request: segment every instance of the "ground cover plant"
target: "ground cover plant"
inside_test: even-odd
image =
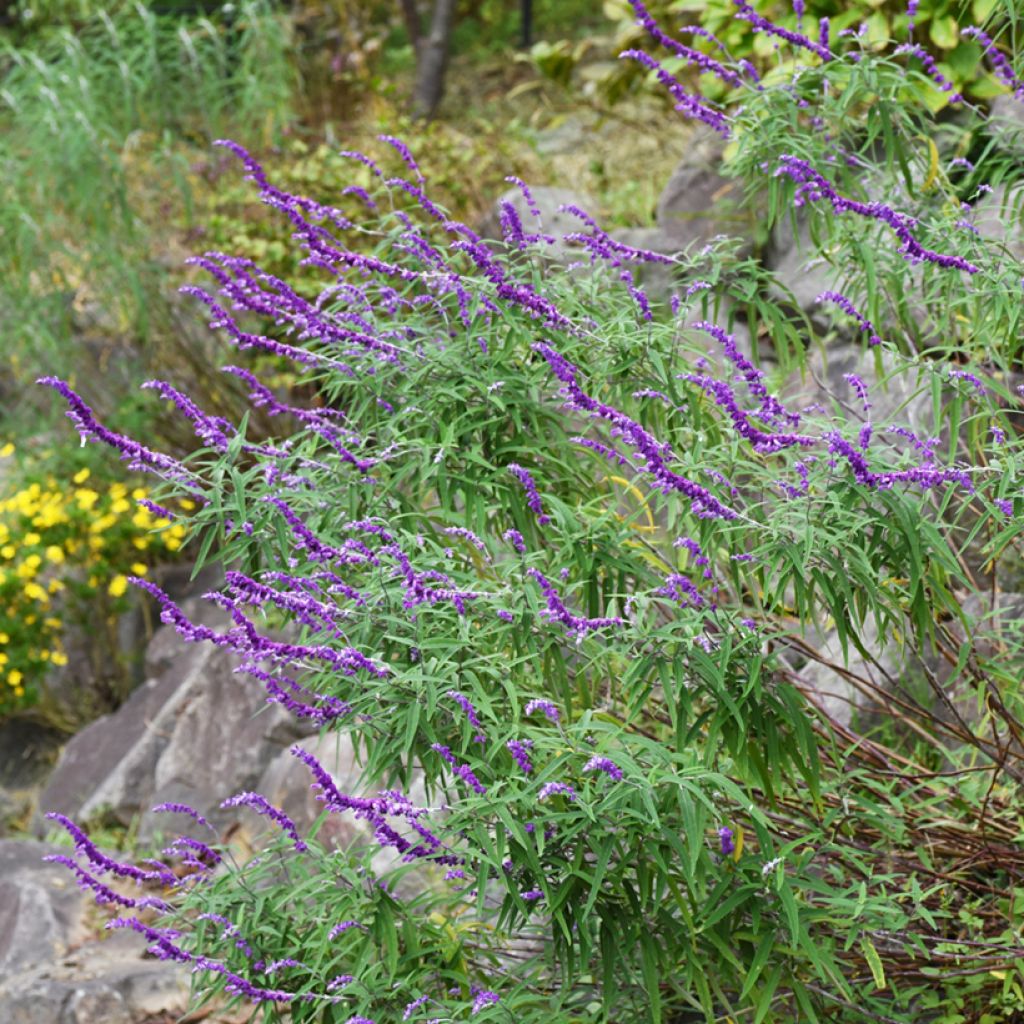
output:
[[[297,746],[324,813],[308,832],[257,793],[224,795],[269,820],[267,847],[247,863],[233,857],[194,808],[162,807],[187,829],[158,859],[135,864],[109,858],[72,821],[54,814],[78,852],[58,858],[160,956],[195,968],[197,1005],[220,993],[255,1003],[267,1019],[360,1023],[398,1020],[641,1021],[1018,1021],[1024,1012],[1021,631],[1001,616],[1000,590],[1021,579],[1020,255],[975,225],[999,188],[1002,218],[1013,216],[1013,147],[964,101],[959,119],[936,122],[929,96],[945,84],[900,47],[868,48],[859,34],[781,30],[740,3],[738,16],[781,43],[778,73],[695,55],[661,31],[638,1],[634,13],[666,50],[729,86],[724,104],[690,92],[647,52],[627,52],[663,84],[680,110],[728,140],[727,167],[760,196],[773,224],[795,221],[834,273],[819,305],[868,355],[877,383],[849,375],[847,396],[784,394],[785,375],[800,372],[816,330],[742,248],[724,239],[670,258],[614,242],[584,210],[558,261],[544,226],[506,206],[503,245],[490,246],[436,205],[409,149],[392,137],[388,162],[347,154],[371,179],[332,205],[283,190],[238,143],[226,142],[265,203],[286,219],[324,290],[314,301],[247,259],[213,251],[193,261],[206,280],[187,289],[239,356],[223,369],[282,430],[268,438],[203,410],[170,382],[150,384],[195,430],[197,451],[178,459],[105,427],[69,383],[47,376],[84,441],[103,442],[161,481],[150,510],[188,528],[198,560],[224,564],[223,629],[194,623],[151,581],[134,578],[186,640],[228,647],[268,700],[357,743],[369,790],[345,794],[313,755]],[[306,403],[274,393],[244,362],[248,353],[289,360],[306,383]],[[806,672],[831,662],[856,707],[845,722],[828,713]],[[341,850],[317,837],[334,814],[364,822],[366,839]],[[642,270],[670,266],[676,285],[663,302],[644,291]],[[1007,86],[1024,95],[1011,58],[995,47]],[[900,385],[908,398],[881,416],[873,411]],[[184,498],[193,514],[160,509]],[[759,367],[762,340],[775,359]]]

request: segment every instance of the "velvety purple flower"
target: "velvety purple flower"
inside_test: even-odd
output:
[[[166,886],[172,887],[178,884],[177,876],[168,868],[148,871],[118,861],[101,852],[77,825],[64,815],[57,812],[47,812],[45,817],[59,823],[70,835],[78,852],[82,854],[102,872],[107,872],[139,882],[158,882]]]
[[[448,747],[439,743],[434,743],[430,747],[441,756],[454,770],[453,774],[460,778],[478,794],[483,795],[488,791],[480,782],[468,765],[460,763]]]
[[[532,774],[533,767],[529,757],[529,750],[533,745],[532,740],[517,741],[519,740],[508,740],[506,745],[517,764],[525,775]]]
[[[937,88],[944,92],[953,92],[954,84],[940,72],[933,57],[920,45],[908,43],[895,48],[894,55],[909,54],[919,61],[924,72]],[[950,97],[950,103],[955,104],[961,101],[962,97],[958,94]]]
[[[718,831],[721,852],[723,856],[731,856],[735,850],[735,846],[733,838],[733,831],[729,828],[723,825]]]
[[[679,57],[696,67],[702,73],[711,73],[727,84],[737,88],[743,84],[742,80],[736,73],[708,55],[684,45],[663,32],[657,22],[649,13],[641,0],[629,0],[637,16],[637,22],[647,31],[651,38]]]
[[[500,1000],[498,994],[492,991],[477,988],[475,985],[471,989],[474,999],[471,1009],[471,1016],[476,1015],[488,1006],[497,1004]]]
[[[550,782],[543,785],[538,794],[538,800],[542,801],[551,796],[558,795],[564,795],[571,801],[576,800],[576,793],[572,786],[561,782]]]
[[[1024,82],[1017,77],[1011,61],[998,48],[994,40],[981,28],[974,26],[969,26],[961,29],[961,38],[975,38],[982,47],[992,64],[995,74],[1012,90],[1018,99],[1024,98]]]
[[[963,380],[972,386],[979,395],[984,396],[987,392],[986,387],[978,377],[966,371],[952,368],[948,370],[948,379],[953,380]]]
[[[615,433],[625,438],[645,460],[648,471],[654,476],[663,492],[676,491],[685,495],[691,502],[695,513],[703,517],[735,519],[737,514],[717,500],[711,492],[692,481],[668,469],[666,462],[672,455],[670,446],[659,442],[639,424],[618,410],[592,398],[579,386],[577,369],[559,353],[545,343],[532,346],[548,361],[554,374],[563,384],[568,406],[606,420],[611,424]]]
[[[527,495],[527,504],[537,517],[538,524],[543,526],[551,522],[551,517],[544,513],[540,496],[532,476],[528,471],[516,463],[512,463],[507,467],[509,472],[519,480]]]
[[[358,921],[347,920],[334,925],[328,933],[328,940],[332,941],[352,928],[358,928],[363,927]]]
[[[547,607],[540,614],[546,619],[560,622],[571,633],[581,637],[588,633],[601,628],[625,625],[624,620],[618,617],[591,618],[573,615],[566,607],[553,584],[536,569],[530,567],[527,572],[538,584],[545,596]]]
[[[542,891],[538,889],[533,889],[520,892],[520,897],[527,902],[535,902],[543,899],[544,895]]]
[[[296,825],[286,813],[270,804],[262,795],[251,792],[242,792],[222,802],[220,806],[224,808],[230,808],[244,806],[251,809],[275,822],[292,841],[296,851],[303,852],[309,848],[299,835]]]
[[[634,60],[653,71],[660,82],[675,102],[675,109],[684,115],[702,122],[725,138],[731,137],[731,130],[728,119],[722,112],[711,107],[704,101],[686,92],[676,78],[661,66],[658,61],[643,50],[629,49],[620,53],[618,58]]]
[[[1012,499],[995,499],[994,503],[999,510],[1007,517],[1012,517],[1014,512],[1014,505]]]
[[[586,763],[583,769],[584,772],[591,772],[600,771],[607,775],[614,781],[620,781],[623,777],[623,772],[610,758],[595,755]]]
[[[503,540],[508,541],[519,554],[526,554],[526,548],[524,539],[519,531],[512,529],[507,529],[503,535]]]
[[[477,730],[477,735],[473,738],[479,742],[484,742],[486,738],[483,734],[484,728],[478,716],[476,709],[470,700],[458,691],[453,689],[446,692],[446,696],[453,700],[463,711],[470,724]]]
[[[782,154],[775,174],[789,176],[797,185],[795,204],[801,206],[808,202],[827,200],[836,214],[851,212],[866,218],[880,221],[888,225],[901,241],[900,253],[912,263],[928,262],[946,269],[957,269],[974,274],[981,269],[958,256],[946,255],[927,249],[916,240],[911,230],[917,223],[912,217],[898,212],[878,201],[863,203],[840,195],[826,178],[814,169],[808,161],[791,154]]]
[[[151,808],[151,813],[175,813],[185,815],[191,818],[201,825],[215,832],[216,831],[206,818],[191,806],[183,803],[165,802],[157,805]]]
[[[734,0],[735,5],[739,8],[736,18],[749,22],[755,30],[780,38],[796,46],[807,50],[817,55],[822,61],[827,62],[833,58],[828,46],[827,23],[825,27],[825,38],[820,42],[815,42],[802,33],[794,32],[777,26],[769,20],[757,13],[747,0]]]
[[[402,1020],[406,1021],[410,1019],[417,1009],[426,1004],[428,997],[424,995],[419,997],[406,1005],[403,1013]]]
[[[326,986],[326,991],[331,992],[344,987],[350,984],[355,980],[353,975],[347,974],[341,974],[334,977]]]
[[[871,408],[867,387],[862,379],[856,375],[851,373],[844,375],[844,379],[856,393],[862,404],[865,413],[869,412]]]
[[[560,718],[560,713],[558,709],[551,701],[541,698],[534,698],[527,703],[524,709],[524,714],[528,716],[539,710],[553,723],[558,725]]]

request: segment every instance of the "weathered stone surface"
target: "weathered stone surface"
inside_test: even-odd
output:
[[[931,395],[927,378],[920,377],[917,370],[903,369],[903,363],[887,351],[866,350],[856,343],[841,343],[813,349],[808,355],[805,375],[795,372],[784,394],[790,406],[798,410],[809,405],[820,404],[828,411],[837,407],[845,419],[856,422],[860,418],[866,418],[860,400],[845,376],[852,374],[860,377],[867,387],[871,405],[870,416],[873,423],[903,426],[919,433],[930,429],[932,418]],[[876,372],[876,357],[881,360],[882,374]]]
[[[59,866],[42,861],[45,855],[68,850],[32,841],[0,840],[0,980],[11,977],[63,954],[85,935],[84,918],[85,900],[68,872]],[[0,1020],[6,1019],[0,1011]]]
[[[817,301],[818,295],[834,286],[834,270],[815,245],[806,226],[806,217],[799,217],[795,233],[792,222],[788,218],[776,224],[764,256],[765,266],[772,271],[781,288],[773,289],[777,299],[782,305],[795,305],[822,327],[829,325],[829,317]]]
[[[15,717],[0,722],[0,836],[6,834],[8,824],[16,820],[23,821],[30,815],[37,788],[54,766],[65,738],[63,734],[30,719]]]
[[[181,965],[144,958],[146,941],[134,933],[119,931],[83,944],[70,954],[37,962],[12,975],[0,974],[0,1020],[17,1024],[148,1024],[155,1019],[173,1021],[186,1010],[189,1000],[189,971]]]
[[[709,129],[699,128],[692,135],[686,156],[677,167],[659,197],[656,218],[658,226],[679,250],[697,243],[701,244],[718,235],[749,237],[752,233],[753,223],[751,214],[740,209],[742,184],[721,174],[719,170],[724,147],[718,135]]]
[[[105,810],[126,824],[140,813],[139,836],[142,843],[183,824],[149,812],[153,805],[167,801],[191,803],[217,827],[224,827],[238,816],[219,807],[222,799],[255,786],[267,765],[282,748],[307,732],[280,707],[267,707],[261,686],[234,671],[236,662],[230,653],[210,644],[187,645],[164,627],[154,639],[149,664],[164,667],[160,675],[144,684],[120,710],[93,723],[70,742],[40,799],[34,826],[38,835],[47,832],[42,813],[54,809],[80,819]],[[208,606],[189,602],[188,613],[199,619],[209,615]]]

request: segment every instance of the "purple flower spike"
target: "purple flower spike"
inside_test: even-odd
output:
[[[721,852],[723,856],[731,856],[735,850],[735,846],[733,838],[733,832],[730,828],[723,826],[718,831]]]
[[[474,1016],[488,1006],[497,1004],[501,998],[493,991],[477,989],[474,993],[474,999],[471,1010],[471,1016]]]
[[[977,273],[980,268],[959,257],[939,253],[925,248],[916,240],[911,231],[917,222],[912,218],[880,202],[862,203],[840,195],[826,178],[813,168],[808,161],[791,154],[782,154],[776,174],[788,176],[797,184],[796,205],[801,206],[808,202],[827,201],[836,214],[851,213],[887,224],[901,241],[900,253],[912,263],[928,262],[946,269],[957,269],[970,273]]]
[[[591,772],[600,771],[607,775],[614,781],[620,781],[623,777],[623,772],[611,759],[595,755],[586,764],[583,769],[584,772]]]
[[[538,800],[542,801],[553,795],[565,795],[569,801],[575,801],[576,797],[576,793],[572,786],[561,782],[550,782],[542,786],[538,795]]]
[[[524,714],[528,716],[539,710],[554,724],[558,724],[560,717],[559,709],[551,702],[545,699],[537,698],[528,702],[524,709]]]
[[[253,792],[243,792],[222,802],[220,806],[226,808],[245,806],[274,821],[292,841],[296,851],[303,852],[309,848],[299,835],[296,825],[288,815],[280,809],[275,807],[261,795]]]
[[[528,740],[521,741],[513,740],[509,740],[506,745],[518,765],[524,774],[528,775],[532,773],[533,767],[529,757],[528,751],[533,745],[532,741]]]
[[[532,475],[525,469],[516,463],[512,463],[507,467],[510,473],[518,479],[527,494],[527,504],[536,516],[539,525],[544,526],[551,522],[551,517],[543,512],[542,502]]]

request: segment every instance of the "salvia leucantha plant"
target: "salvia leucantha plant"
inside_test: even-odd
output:
[[[257,1004],[267,1019],[381,1024],[393,1021],[1019,1021],[1024,844],[1018,821],[1024,765],[1021,635],[1000,618],[1000,589],[1019,574],[1022,506],[1017,372],[1023,266],[1012,249],[970,230],[975,205],[1009,173],[987,142],[984,116],[963,103],[958,121],[932,122],[919,90],[943,86],[903,45],[863,49],[858,33],[782,32],[740,3],[740,16],[802,60],[796,73],[759,78],[723,53],[695,69],[731,84],[730,106],[714,105],[643,53],[681,111],[728,139],[727,160],[774,222],[792,219],[835,274],[819,305],[837,330],[858,341],[877,371],[871,384],[851,373],[847,397],[783,390],[783,373],[821,340],[769,277],[726,240],[668,258],[614,241],[586,210],[569,209],[580,225],[561,240],[549,237],[523,182],[525,216],[505,205],[502,244],[486,243],[432,202],[420,167],[398,139],[389,160],[349,153],[372,187],[350,186],[335,207],[282,191],[240,145],[226,141],[265,202],[290,221],[307,265],[324,273],[323,294],[304,297],[251,262],[213,251],[193,261],[208,281],[188,288],[238,356],[222,370],[245,384],[252,406],[282,425],[279,436],[249,440],[245,426],[206,413],[168,381],[150,385],[194,427],[198,449],[180,461],[105,428],[69,384],[50,377],[83,441],[101,441],[162,482],[152,507],[180,523],[176,499],[189,498],[197,560],[223,563],[222,627],[197,624],[149,580],[137,579],[185,641],[221,645],[267,700],[322,729],[346,734],[359,752],[367,786],[347,793],[306,747],[294,748],[324,811],[308,831],[258,793],[225,794],[225,803],[267,819],[267,847],[245,862],[195,808],[162,806],[186,832],[143,866],[112,860],[66,817],[76,854],[58,858],[161,957],[192,966],[197,1004],[220,995]],[[243,364],[248,353],[277,358],[304,376],[306,403],[272,390]],[[848,685],[851,716],[837,716],[808,680],[823,665]],[[363,822],[365,840],[340,849],[318,837],[332,815]],[[670,270],[675,290],[662,302],[645,292],[643,270]],[[899,384],[906,407],[876,418],[872,406]],[[695,52],[661,33],[677,67]],[[1008,57],[993,47],[1010,88],[1023,92]],[[733,327],[744,315],[757,342],[748,350]],[[759,350],[773,345],[777,369],[760,367]]]

